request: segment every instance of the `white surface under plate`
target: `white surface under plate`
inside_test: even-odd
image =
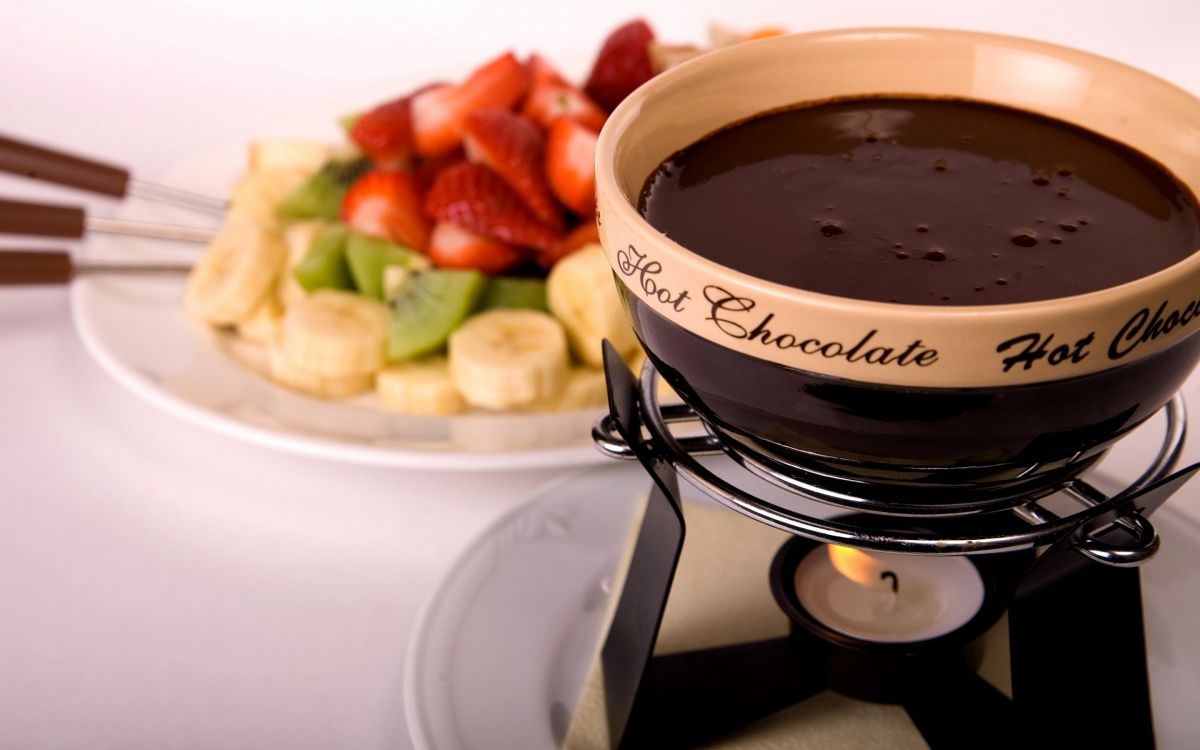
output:
[[[423,750],[486,750],[497,747],[554,750],[574,707],[600,638],[607,597],[606,581],[616,568],[637,500],[648,492],[650,479],[636,467],[630,465],[622,475],[591,470],[549,491],[490,527],[455,565],[424,608],[409,647],[405,683],[406,706],[413,742]],[[1194,574],[1200,567],[1200,502],[1185,488],[1153,518],[1164,540],[1162,552],[1141,571],[1157,743],[1161,750],[1191,750],[1200,744],[1193,699],[1200,691],[1200,586]],[[1134,434],[1135,442],[1153,442],[1159,431],[1152,427]],[[1112,468],[1095,475],[1101,485],[1114,480]],[[684,484],[685,498],[697,498],[696,491]]]
[[[591,444],[590,427],[603,408],[557,413],[472,413],[451,417],[415,417],[391,414],[378,407],[372,394],[338,402],[304,395],[275,384],[265,374],[265,358],[258,348],[189,320],[182,311],[183,277],[105,277],[84,277],[73,282],[72,304],[75,323],[87,349],[110,375],[139,396],[182,418],[242,439],[310,455],[358,463],[428,469],[511,470],[596,463],[605,460]],[[214,196],[225,196],[244,168],[249,138],[196,155],[170,170],[158,181]],[[88,241],[86,256],[91,259],[189,263],[199,255],[200,245],[136,238],[95,236]],[[331,123],[337,115],[389,96],[386,91],[357,95],[282,120],[256,137],[308,138],[335,143],[344,138]],[[215,226],[217,218],[136,199],[124,203],[116,215],[124,219],[193,226]]]

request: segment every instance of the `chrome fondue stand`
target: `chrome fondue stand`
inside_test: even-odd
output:
[[[1200,469],[1200,463],[1175,472],[1187,431],[1184,405],[1178,395],[1164,408],[1166,427],[1162,446],[1144,472],[1123,490],[1108,495],[1078,476],[1021,498],[1001,501],[990,495],[972,503],[970,485],[962,487],[963,501],[949,506],[887,503],[886,492],[866,484],[852,495],[807,473],[728,438],[685,405],[658,405],[656,372],[648,362],[637,380],[614,350],[605,345],[610,412],[596,423],[592,434],[600,450],[613,458],[641,461],[654,483],[611,628],[601,652],[609,735],[624,748],[692,748],[829,688],[865,700],[902,705],[931,748],[1078,747],[1154,747],[1138,566],[1153,557],[1161,543],[1148,517]],[[967,555],[992,583],[983,612],[960,632],[917,644],[866,644],[833,636],[814,638],[795,623],[791,637],[667,656],[651,657],[685,531],[678,477],[715,500],[751,518],[795,535],[800,544],[830,543],[878,551],[931,555]],[[805,498],[854,512],[833,519],[821,518],[759,498],[705,467],[696,457],[725,454],[754,476]],[[1012,681],[1011,699],[976,674],[982,634],[1007,612]],[[1067,512],[1046,502],[1064,496],[1074,501]]]

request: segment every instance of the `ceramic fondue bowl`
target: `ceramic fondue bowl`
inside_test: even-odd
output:
[[[601,239],[636,332],[661,375],[691,407],[734,442],[828,478],[835,486],[865,482],[950,493],[967,488],[1014,497],[1073,475],[1096,459],[1108,445],[1152,415],[1180,388],[1200,354],[1200,260],[1197,253],[1159,272],[1095,292],[1032,302],[984,306],[929,306],[876,302],[821,294],[749,276],[690,252],[648,224],[635,208],[644,182],[665,158],[718,129],[770,110],[846,96],[893,95],[955,97],[1002,104],[1077,124],[1131,146],[1161,163],[1194,192],[1200,192],[1200,100],[1157,78],[1107,59],[1057,46],[1001,36],[940,30],[869,29],[806,34],[747,43],[705,55],[660,75],[633,93],[613,113],[600,135],[597,153],[597,200]]]

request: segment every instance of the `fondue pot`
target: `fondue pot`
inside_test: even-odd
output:
[[[715,263],[672,241],[646,222],[635,209],[644,181],[664,159],[716,130],[767,111],[845,96],[893,95],[954,97],[1002,104],[1067,121],[1130,145],[1164,165],[1195,192],[1200,191],[1200,101],[1166,82],[1113,61],[1049,44],[992,35],[940,30],[869,29],[805,34],[752,42],[705,55],[658,76],[628,97],[610,117],[599,138],[596,169],[599,233],[634,328],[658,372],[725,442],[799,471],[835,494],[866,485],[897,503],[938,502],[969,486],[977,497],[1012,498],[1062,483],[1095,462],[1109,445],[1160,409],[1183,384],[1200,353],[1200,252],[1154,274],[1086,294],[1004,305],[936,306],[885,303],[826,295],[767,281]]]

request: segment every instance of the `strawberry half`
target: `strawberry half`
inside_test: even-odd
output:
[[[351,140],[376,164],[392,166],[405,164],[411,155],[412,149],[410,98],[405,97],[400,99],[380,105],[360,116],[348,133]]]
[[[515,191],[498,175],[486,167],[468,162],[448,167],[440,173],[425,198],[425,212],[439,221],[455,223],[476,233],[514,245],[549,250],[557,244],[557,236],[554,231],[537,221],[524,205]]]
[[[507,110],[494,108],[475,111],[467,118],[464,137],[464,146],[468,160],[486,166],[501,176],[517,194],[525,205],[539,221],[558,232],[562,229],[562,212],[547,184],[543,168],[544,138],[539,128],[526,118]]]
[[[564,205],[579,216],[590,217],[595,211],[595,156],[597,137],[594,132],[572,120],[560,119],[551,128],[547,139],[545,157],[546,174],[552,191]]]
[[[431,84],[401,98],[381,104],[361,115],[347,133],[349,137],[371,161],[380,166],[391,167],[406,167],[412,152],[411,99],[425,91],[445,84]]]
[[[526,254],[514,246],[477,234],[450,222],[437,222],[430,237],[427,255],[434,265],[444,268],[464,268],[476,269],[489,274],[501,273],[519,264]]]
[[[436,157],[420,160],[413,169],[412,173],[422,193],[428,190],[441,172],[445,169],[456,164],[466,162],[466,156],[462,151],[458,150]]]
[[[352,184],[343,200],[340,213],[342,222],[351,229],[362,234],[386,238],[418,250],[425,250],[431,229],[421,211],[420,192],[415,179],[406,172],[388,169],[376,169],[365,174]]]
[[[531,76],[531,87],[520,112],[547,130],[555,120],[563,117],[576,120],[599,132],[607,116],[601,108],[579,89],[569,84],[546,59],[535,53],[530,56],[526,64]]]
[[[544,268],[551,268],[560,260],[575,251],[586,245],[599,242],[598,226],[592,218],[585,218],[581,223],[565,235],[560,241],[557,246],[550,250],[536,252],[535,261]]]
[[[461,141],[466,118],[472,111],[493,107],[510,109],[525,96],[529,86],[530,72],[510,53],[506,53],[479,68],[459,85],[433,88],[415,96],[412,101],[412,124],[415,149],[420,155],[428,157],[449,153],[456,149]]]
[[[615,30],[606,40],[599,53],[584,90],[594,100],[611,111],[632,91],[653,77],[654,71],[647,45],[654,40],[654,33],[646,22],[640,19],[628,23]]]

